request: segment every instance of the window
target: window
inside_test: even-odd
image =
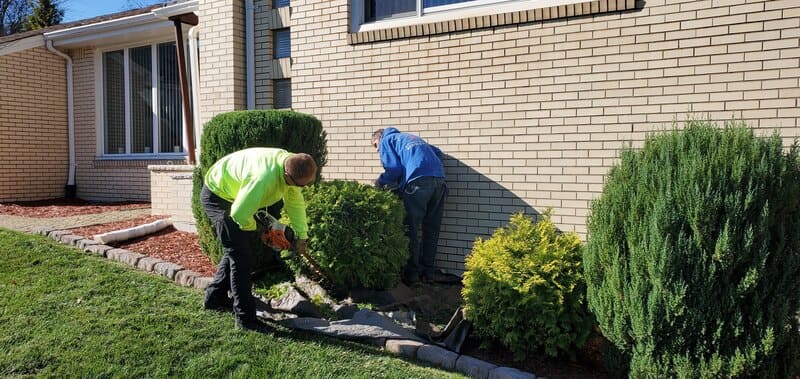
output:
[[[291,108],[292,104],[291,85],[291,79],[281,79],[273,81],[273,93],[274,109],[282,109]]]
[[[274,0],[273,7],[273,8],[277,8],[286,7],[290,6],[290,0]]]
[[[380,24],[384,27],[396,27],[419,23],[438,22],[460,18],[512,12],[531,9],[578,3],[586,0],[351,0],[352,11],[351,16],[354,27],[353,31],[373,30],[372,24]],[[357,26],[367,24],[366,30]]]
[[[182,129],[182,107],[175,42],[170,42],[105,52],[102,57],[103,121],[104,135],[103,154],[108,155],[146,154],[153,155],[183,152]]]
[[[364,18],[365,22],[370,22],[388,19],[422,15],[424,10],[433,10],[432,8],[448,5],[462,3],[487,3],[487,1],[475,0],[422,0],[420,4],[415,0],[399,0],[395,1],[375,0],[364,0]],[[418,9],[419,4],[422,9]],[[492,1],[496,3],[501,1]]]
[[[286,28],[284,29],[280,29],[274,30],[273,35],[273,40],[274,58],[277,59],[290,57],[291,55],[290,29]]]

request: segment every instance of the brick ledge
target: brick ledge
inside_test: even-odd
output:
[[[352,45],[381,41],[431,35],[485,28],[523,23],[549,20],[569,17],[591,15],[619,11],[631,10],[636,8],[636,0],[597,0],[586,2],[513,12],[482,16],[478,16],[452,20],[368,31],[348,34],[348,43]]]

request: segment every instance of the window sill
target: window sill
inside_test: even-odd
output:
[[[110,155],[96,156],[91,165],[92,168],[139,168],[145,169],[150,165],[156,164],[159,165],[181,165],[186,164],[186,155],[182,153],[181,154],[145,155]]]
[[[582,16],[619,11],[631,10],[636,8],[636,0],[596,0],[586,2],[515,11],[489,15],[464,17],[432,22],[426,22],[426,17],[375,23],[362,25],[358,32],[348,34],[348,44],[358,44],[414,37],[447,33],[532,22],[578,16]]]
[[[162,154],[158,155],[148,154],[126,154],[104,155],[96,156],[95,159],[99,161],[104,161],[109,160],[113,161],[118,160],[123,160],[127,161],[134,160],[148,161],[161,160],[174,160],[185,159],[186,155],[185,153],[176,153],[172,154]]]

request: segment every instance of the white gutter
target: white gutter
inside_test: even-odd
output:
[[[254,48],[254,9],[253,0],[246,0],[246,11],[245,18],[246,26],[245,30],[246,36],[246,67],[247,101],[247,109],[250,110],[255,109],[255,79]]]
[[[69,28],[46,33],[44,34],[45,40],[56,40],[59,45],[70,43],[85,43],[91,40],[104,37],[108,35],[125,34],[134,32],[136,27],[167,19],[172,16],[193,12],[198,10],[198,1],[194,0],[175,4],[160,8],[154,9],[147,13],[116,19]],[[172,27],[172,22],[163,22],[164,27]]]
[[[199,25],[190,28],[188,32],[189,44],[189,58],[191,70],[192,92],[193,121],[195,138],[195,152],[196,156],[195,162],[199,162],[200,152],[200,145],[201,129],[199,113],[199,89],[200,85],[199,76],[199,50],[196,33],[199,32]]]
[[[67,186],[75,186],[75,171],[76,167],[75,152],[74,110],[73,81],[73,63],[71,57],[64,53],[54,48],[52,40],[47,40],[46,45],[47,49],[66,60],[67,94],[67,98],[68,134],[68,145],[69,167]]]

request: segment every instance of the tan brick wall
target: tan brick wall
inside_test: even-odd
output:
[[[195,224],[191,206],[192,188],[192,176],[194,166],[186,165],[150,165],[151,211],[152,215],[171,215],[172,221],[175,222]]]
[[[41,47],[0,56],[0,201],[28,201],[63,197],[68,171],[67,128],[67,108],[65,60]]]
[[[150,201],[150,173],[147,167],[153,164],[184,164],[183,160],[170,161],[160,160],[106,160],[98,159],[97,142],[97,120],[95,78],[95,62],[94,49],[86,48],[68,52],[73,59],[74,73],[74,89],[76,148],[76,178],[77,196],[82,199],[105,202],[131,200]]]
[[[438,265],[458,272],[476,237],[485,237],[507,220],[510,213],[522,210],[531,213],[554,207],[554,220],[562,230],[579,232],[583,237],[590,200],[601,192],[604,175],[617,159],[619,148],[627,144],[639,145],[647,133],[670,128],[673,120],[684,120],[689,114],[721,121],[740,117],[765,134],[778,130],[788,140],[800,135],[800,2],[793,0],[754,1],[750,0],[651,0],[637,2],[637,10],[523,23],[348,45],[348,0],[295,0],[291,1],[293,108],[320,117],[328,134],[329,162],[324,172],[327,179],[342,178],[370,182],[380,171],[379,160],[367,140],[373,129],[392,125],[423,136],[452,157],[446,161],[450,193],[443,222]]]
[[[245,37],[244,2],[239,0],[201,0],[198,13],[201,27],[200,37],[199,70],[200,81],[199,96],[199,116],[201,125],[219,113],[236,110],[246,109],[246,96]]]
[[[272,8],[273,0],[261,0],[255,2],[254,24],[255,62],[255,103],[257,109],[273,109],[274,105],[272,80],[291,77],[289,59],[287,58],[277,60],[273,58],[273,30],[290,27],[290,17],[289,6],[276,9]]]

